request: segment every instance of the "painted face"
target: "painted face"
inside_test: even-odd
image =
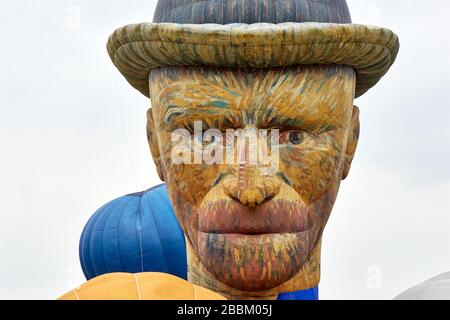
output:
[[[331,66],[306,66],[253,70],[242,70],[182,67],[170,67],[153,70],[149,77],[152,105],[150,133],[153,154],[165,181],[178,218],[186,233],[190,246],[204,268],[223,284],[242,291],[263,291],[279,286],[295,276],[303,267],[318,244],[336,198],[340,183],[353,156],[358,133],[357,126],[352,126],[353,99],[355,90],[355,73],[350,67]],[[181,141],[173,138],[176,130],[184,132],[184,161],[173,161]],[[245,138],[243,143],[237,142],[239,134],[231,135],[237,132],[258,132],[254,136],[256,144]],[[269,161],[258,158],[262,153],[260,146],[267,146]],[[206,151],[215,158],[215,162],[200,160]],[[211,129],[217,129],[219,136],[201,135]]]

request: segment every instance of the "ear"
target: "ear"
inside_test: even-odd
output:
[[[157,169],[157,172],[161,180],[164,181],[164,177],[162,165],[161,161],[160,152],[157,136],[156,132],[156,128],[154,122],[153,115],[151,107],[147,112],[147,135],[148,141],[150,148],[151,153]]]
[[[342,180],[346,179],[349,173],[351,166],[352,162],[354,158],[358,143],[359,139],[360,131],[360,125],[359,116],[360,112],[358,107],[354,105],[347,141],[347,146],[345,155],[344,159],[343,168]]]

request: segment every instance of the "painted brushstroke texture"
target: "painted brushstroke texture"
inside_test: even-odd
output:
[[[149,110],[149,135],[153,156],[165,181],[178,218],[186,233],[188,241],[190,280],[194,283],[235,298],[244,297],[272,297],[279,293],[307,289],[317,285],[320,277],[320,239],[336,198],[341,180],[347,175],[356,147],[359,132],[358,111],[353,105],[355,86],[355,73],[349,66],[303,66],[280,68],[240,70],[220,68],[186,67],[167,67],[151,71],[149,79],[153,110]],[[228,129],[254,127],[260,129],[280,129],[280,163],[278,172],[268,175],[263,173],[263,166],[248,163],[234,164],[174,164],[171,160],[172,149],[171,136],[173,130],[183,128],[191,131],[194,121],[202,121],[204,130],[215,128],[224,132]],[[285,133],[295,132],[301,137],[299,144],[291,144]]]
[[[114,64],[133,87],[149,97],[148,74],[153,69],[165,66],[201,66],[243,68],[264,68],[301,65],[322,64],[326,65],[331,64],[350,66],[356,71],[357,77],[355,96],[359,97],[376,84],[386,73],[395,61],[399,48],[399,38],[390,30],[378,27],[352,24],[308,23],[252,24],[235,24],[227,25],[207,24],[203,25],[166,23],[160,24],[146,23],[126,26],[115,31],[108,40],[108,52]]]
[[[154,16],[153,22],[158,23],[170,22],[174,23],[191,24],[200,24],[213,23],[218,24],[245,23],[249,24],[254,23],[309,22],[351,23],[351,19],[346,0],[261,0],[257,1],[253,0],[165,0],[158,3]]]

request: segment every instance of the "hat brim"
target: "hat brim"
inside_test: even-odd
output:
[[[331,64],[350,66],[356,71],[357,79],[355,97],[359,97],[376,84],[386,73],[395,61],[399,48],[399,40],[395,33],[385,28],[353,24],[306,23],[258,24],[231,24],[227,25],[207,24],[198,25],[192,24],[154,23],[146,23],[125,26],[117,30],[110,36],[107,47],[109,55],[115,65],[131,85],[149,98],[148,74],[153,69],[165,66],[207,66],[237,68],[264,68],[296,65]]]

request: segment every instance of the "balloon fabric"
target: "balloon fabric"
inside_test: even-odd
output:
[[[79,253],[81,265],[84,273],[88,280],[104,274],[119,272],[131,273],[148,272],[160,272],[174,275],[187,280],[187,261],[184,234],[177,221],[170,201],[168,197],[165,185],[160,185],[143,192],[128,195],[117,199],[110,202],[97,211],[88,222],[84,229],[80,240]]]

